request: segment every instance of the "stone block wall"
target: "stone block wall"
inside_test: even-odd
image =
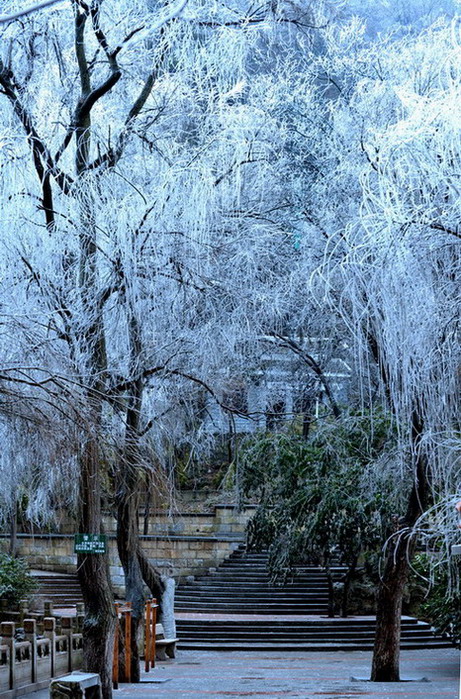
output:
[[[152,519],[150,535],[140,537],[143,548],[152,562],[166,574],[172,576],[179,582],[189,575],[198,575],[205,572],[211,567],[216,567],[226,558],[243,542],[246,523],[253,512],[255,508],[247,508],[243,511],[237,511],[234,506],[217,505],[214,513],[182,514],[172,517],[158,512]],[[65,534],[18,534],[18,554],[26,559],[31,568],[71,574],[75,573],[77,557],[74,553],[74,534]],[[111,518],[106,517],[105,525],[108,536],[110,570],[112,580],[116,593],[122,595],[124,591],[124,576],[117,552],[115,536],[115,523]],[[0,533],[0,551],[7,552],[9,543],[8,535]]]
[[[243,538],[248,520],[254,513],[257,506],[249,505],[240,510],[235,505],[216,505],[213,512],[176,513],[172,514],[156,511],[149,519],[149,535],[158,536],[208,536],[221,535],[239,538]],[[115,533],[115,519],[107,514],[104,518],[105,530],[109,533]]]

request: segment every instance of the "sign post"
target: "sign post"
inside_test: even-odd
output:
[[[106,535],[96,534],[75,534],[74,539],[74,552],[84,554],[105,554],[107,551],[107,539]]]

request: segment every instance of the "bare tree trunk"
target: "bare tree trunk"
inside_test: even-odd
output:
[[[357,566],[358,557],[355,557],[352,562],[349,566],[344,579],[344,585],[342,593],[341,608],[341,617],[345,619],[348,615],[349,594],[351,582]]]
[[[146,598],[142,574],[137,555],[138,544],[137,515],[137,508],[138,498],[135,491],[131,491],[131,496],[120,498],[117,509],[117,543],[119,556],[123,567],[125,578],[126,600],[131,603],[132,611],[132,630],[131,637],[132,641],[131,654],[131,676],[132,682],[140,682],[140,669],[138,647],[138,635],[144,612],[144,603]]]
[[[156,598],[161,608],[161,603],[165,587],[164,583],[158,571],[151,565],[144,552],[138,547],[137,555],[143,578],[153,597]]]
[[[13,501],[10,517],[10,532],[9,553],[11,557],[16,557],[17,553],[17,539],[18,517],[18,510],[17,499],[16,494],[13,495],[14,503]]]
[[[412,440],[415,457],[414,472],[414,479],[405,516],[400,523],[400,528],[405,532],[400,536],[392,539],[388,549],[382,578],[378,590],[376,632],[372,664],[371,681],[396,682],[400,680],[399,664],[402,602],[409,571],[411,557],[416,543],[409,539],[412,528],[427,505],[429,494],[429,487],[426,457],[420,450],[423,426],[419,411],[415,409],[412,416]]]
[[[152,595],[161,603],[164,587],[160,575],[149,562],[140,547],[138,525],[139,485],[137,481],[136,474],[131,471],[125,479],[123,489],[117,493],[117,543],[119,556],[123,567],[125,577],[126,599],[132,604],[132,623],[131,674],[132,682],[140,682],[140,669],[137,639],[144,614],[144,605],[146,597],[145,584],[150,590]]]
[[[404,541],[390,546],[387,554],[382,578],[378,591],[376,625],[376,633],[372,665],[371,680],[377,682],[400,682],[400,643],[402,603],[405,585],[407,580],[409,567],[409,553]]]
[[[112,699],[112,664],[114,635],[116,620],[108,566],[108,554],[78,554],[78,574],[85,606],[85,618],[83,628],[83,666],[86,671],[98,673],[101,678],[103,699]],[[81,456],[80,507],[79,527],[81,532],[93,534],[101,534],[101,516],[99,464],[99,453],[93,438],[87,441]]]
[[[117,542],[119,555],[124,571],[125,579],[126,597],[132,606],[132,623],[131,676],[133,682],[140,682],[140,669],[137,639],[139,630],[144,614],[145,593],[144,582],[150,587],[151,582],[155,591],[160,593],[163,589],[159,575],[152,568],[141,552],[139,538],[140,477],[143,472],[143,463],[140,451],[140,429],[143,388],[143,380],[139,378],[132,382],[126,415],[125,438],[118,474],[116,493],[117,513]],[[138,360],[142,353],[142,340],[141,327],[134,312],[130,312],[129,335],[131,366],[132,374],[136,373]],[[160,595],[155,594],[160,600]]]

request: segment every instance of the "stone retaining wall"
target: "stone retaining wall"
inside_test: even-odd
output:
[[[154,512],[150,517],[148,534],[154,536],[212,536],[216,535],[230,537],[243,538],[248,520],[254,513],[257,506],[249,505],[240,510],[234,505],[221,505],[214,506],[214,511],[209,513],[205,512],[183,513],[170,514],[165,512]],[[105,530],[109,533],[115,533],[116,522],[113,517],[106,515],[104,519]],[[139,519],[142,523],[142,511]]]
[[[189,513],[172,516],[162,513],[157,513],[153,516],[149,535],[140,537],[143,548],[152,562],[166,574],[175,577],[177,582],[189,575],[197,575],[205,572],[211,567],[216,567],[236,549],[244,540],[246,523],[255,510],[251,505],[240,512],[235,506],[225,505],[217,505],[214,513]],[[74,553],[74,537],[72,533],[32,534],[19,533],[17,537],[18,554],[26,559],[31,568],[63,573],[75,573],[77,557]],[[117,552],[115,536],[115,521],[111,518],[106,516],[104,525],[108,536],[110,568],[112,581],[117,594],[123,594],[124,578]],[[9,543],[9,535],[0,533],[0,551],[7,552]]]
[[[150,560],[166,574],[175,577],[177,582],[189,575],[197,575],[207,571],[211,567],[216,567],[240,545],[241,540],[212,537],[195,537],[177,536],[166,538],[147,536],[141,536],[142,547]],[[43,534],[34,536],[18,534],[18,555],[25,558],[31,568],[63,573],[75,574],[77,557],[74,553],[74,535]],[[110,569],[112,581],[117,594],[123,594],[124,578],[117,552],[115,536],[108,535]],[[4,535],[0,535],[0,550],[6,552],[8,548],[8,538]]]

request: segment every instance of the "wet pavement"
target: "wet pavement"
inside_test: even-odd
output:
[[[157,663],[156,667],[149,674],[143,674],[142,683],[135,685],[121,685],[113,694],[115,698],[152,699],[156,697],[163,699],[199,698],[214,699],[230,697],[295,697],[299,699],[350,699],[360,697],[375,697],[380,699],[459,698],[459,650],[449,649],[401,651],[401,676],[404,681],[399,683],[371,683],[364,680],[370,676],[371,653],[358,651],[270,653],[265,652],[232,652],[178,651],[176,659]],[[49,699],[48,690],[25,695],[31,699]]]

